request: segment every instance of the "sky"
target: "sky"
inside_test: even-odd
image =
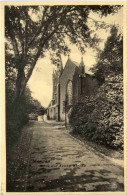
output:
[[[47,107],[49,104],[52,98],[52,74],[54,66],[55,65],[51,64],[50,58],[48,53],[47,52],[44,58],[42,58],[38,59],[36,66],[28,83],[28,85],[32,93],[32,96],[40,102],[42,106]],[[123,22],[123,9],[120,9],[118,13],[114,15],[112,15],[105,17],[101,18],[96,14],[92,14],[88,16],[99,21],[103,21],[109,24],[118,24],[121,30],[122,30]],[[83,56],[85,67],[86,70],[89,71],[89,68],[96,64],[96,52],[91,49],[86,49],[86,51],[84,55]],[[76,46],[69,43],[69,46],[71,50],[70,56],[71,60],[75,61],[79,63],[80,63],[82,55],[81,54]],[[106,40],[109,35],[109,32],[105,32],[107,31],[103,29],[97,31],[97,35],[102,39],[102,42],[100,44],[100,49],[102,49],[104,48],[104,44]],[[65,65],[68,58],[69,57],[61,55],[62,59],[63,66],[65,66]],[[89,19],[89,24],[90,26],[91,22]]]

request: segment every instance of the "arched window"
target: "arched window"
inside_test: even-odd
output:
[[[73,93],[72,85],[72,81],[69,81],[67,85],[67,103],[68,105],[72,105],[72,101]]]

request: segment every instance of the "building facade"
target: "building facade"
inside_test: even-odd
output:
[[[52,99],[48,107],[47,112],[47,117],[49,120],[64,121],[68,123],[69,123],[69,116],[71,112],[73,106],[80,101],[80,98],[83,97],[85,98],[85,95],[90,95],[94,93],[95,93],[95,88],[97,87],[97,83],[96,79],[85,71],[85,66],[82,58],[80,64],[71,60],[70,57],[69,57],[65,65],[64,70],[63,67],[62,62],[58,67],[57,65],[57,70],[53,72],[52,79],[53,77],[53,92]]]

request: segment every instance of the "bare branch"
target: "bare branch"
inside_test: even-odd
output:
[[[58,29],[58,28],[60,25],[63,19],[66,15],[68,12],[67,8],[61,15],[61,18],[55,29],[46,37],[44,41],[43,41],[45,33],[47,32],[48,24],[45,26],[45,31],[40,40],[40,43],[38,51],[34,59],[33,65],[32,63],[31,66],[26,77],[25,82],[25,87],[27,83],[32,74],[34,68],[39,57],[43,47],[44,47],[45,43],[49,40]]]
[[[37,32],[33,37],[28,45],[28,50],[29,48],[32,44],[36,38],[41,32],[42,28],[43,27],[45,23],[44,20],[47,9],[47,8],[46,6],[42,17],[41,24],[41,26],[39,28]]]
[[[24,44],[23,35],[21,31],[20,24],[20,18],[18,18],[18,23],[17,23],[19,27],[18,26],[19,34],[20,35],[18,35],[21,41],[22,53],[22,57],[24,54]]]
[[[18,45],[14,34],[12,36],[12,33],[10,33],[11,41],[13,46],[14,52],[16,59],[20,58],[19,57]]]
[[[27,42],[28,32],[27,34],[28,28],[28,24],[27,13],[25,11],[25,18],[26,16],[25,21],[25,34],[24,47],[24,57],[26,57],[27,53]]]
[[[90,19],[94,21],[95,23],[99,23],[104,24],[108,26],[113,26],[111,24],[101,21],[96,20],[90,17],[87,18]]]

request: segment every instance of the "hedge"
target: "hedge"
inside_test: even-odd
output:
[[[73,132],[80,134],[89,140],[103,144],[113,148],[119,148],[123,149],[124,144],[123,139],[124,135],[123,128],[123,75],[121,74],[117,75],[113,74],[105,78],[105,83],[99,88],[97,93],[95,96],[91,95],[92,96],[86,96],[81,99],[80,100],[78,104],[73,107],[70,117],[70,123],[73,128]]]

